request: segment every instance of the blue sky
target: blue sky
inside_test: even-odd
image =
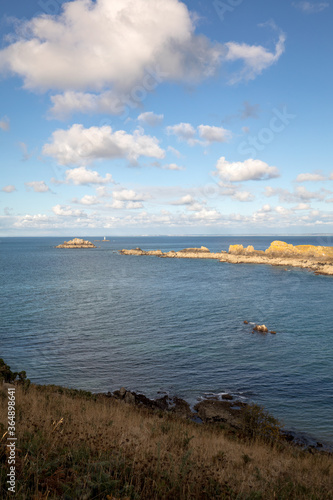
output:
[[[333,232],[332,94],[332,5],[325,1],[249,1],[107,0],[38,1],[4,0],[1,4],[0,84],[1,88],[0,125],[1,168],[0,195],[0,236],[64,235],[215,234],[305,234]]]

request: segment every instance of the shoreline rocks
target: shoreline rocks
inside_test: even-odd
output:
[[[96,248],[96,247],[92,242],[78,238],[74,238],[74,239],[63,243],[63,244],[56,246],[56,248],[69,248],[73,249],[73,248],[77,249],[82,248]]]
[[[188,248],[178,251],[173,251],[163,252],[160,250],[155,250],[145,251],[139,248],[131,249],[123,249],[118,252],[122,255],[151,256],[157,256],[163,258],[215,259],[225,263],[236,264],[262,264],[287,267],[298,267],[309,271],[313,271],[315,275],[333,275],[333,247],[327,247],[308,245],[302,245],[294,246],[281,241],[273,241],[268,249],[264,250],[255,250],[251,244],[246,248],[241,245],[230,245],[228,252],[224,251],[213,253],[207,247],[195,248]]]
[[[140,407],[152,411],[164,412],[184,419],[188,419],[203,425],[222,425],[230,432],[244,433],[248,424],[249,415],[252,415],[251,411],[252,405],[242,401],[234,400],[230,394],[222,395],[222,400],[216,396],[201,400],[196,403],[192,410],[190,405],[187,401],[176,396],[170,396],[166,395],[152,400],[143,394],[138,394],[133,391],[129,391],[123,387],[111,393],[99,395],[104,397],[113,398],[127,404]],[[331,453],[331,446],[318,442],[313,438],[304,434],[280,428],[279,433],[281,439],[293,445],[312,452],[318,452]]]

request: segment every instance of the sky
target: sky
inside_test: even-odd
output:
[[[0,193],[0,236],[103,235],[152,235],[333,234],[332,94],[333,84],[333,6],[330,1],[244,0],[70,0],[2,0],[0,8],[0,140],[1,162]]]

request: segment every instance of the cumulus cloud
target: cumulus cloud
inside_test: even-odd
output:
[[[55,158],[60,165],[86,165],[96,160],[103,159],[126,158],[131,161],[135,161],[141,156],[145,156],[159,158],[164,158],[166,152],[160,148],[159,142],[156,138],[143,134],[141,130],[136,130],[133,134],[129,134],[122,130],[113,132],[111,126],[91,127],[86,129],[80,124],[75,124],[67,130],[60,129],[53,132],[51,142],[43,146],[43,154]]]
[[[44,181],[33,181],[31,182],[26,182],[25,185],[27,189],[28,190],[32,190],[39,193],[51,191]]]
[[[297,2],[293,2],[292,5],[306,13],[317,13],[322,11],[329,7],[329,3],[325,2],[318,2],[301,1]]]
[[[2,188],[3,193],[4,192],[7,193],[11,193],[15,191],[16,191],[16,187],[13,185],[8,185]]]
[[[0,129],[4,131],[9,131],[10,127],[10,121],[8,117],[4,116],[4,117],[0,119]]]
[[[22,77],[26,88],[36,90],[57,89],[63,91],[81,91],[90,90],[100,92],[106,89],[124,90],[139,85],[151,90],[152,82],[151,73],[158,72],[160,81],[197,81],[212,75],[219,65],[223,49],[220,44],[212,43],[204,35],[196,35],[193,17],[184,3],[177,0],[167,0],[157,2],[153,0],[124,0],[117,2],[106,0],[74,0],[62,4],[62,11],[59,16],[41,15],[22,23],[18,30],[16,39],[0,52],[0,69],[9,71]],[[90,101],[91,95],[86,102],[86,106],[91,109],[96,103]],[[61,104],[69,109],[71,103],[68,100]],[[58,100],[54,103],[59,113],[61,105]],[[86,99],[81,95],[78,99]],[[74,101],[73,106],[78,107]]]
[[[247,81],[255,79],[259,75],[266,69],[278,61],[282,54],[284,54],[286,37],[284,33],[280,33],[279,38],[275,46],[275,51],[271,52],[261,45],[255,45],[251,46],[243,43],[230,42],[226,43],[227,53],[224,60],[231,62],[242,61],[243,65],[242,69],[234,74],[229,81],[230,84],[234,84],[243,80]]]
[[[69,206],[65,206],[58,204],[52,208],[53,213],[58,216],[71,217],[86,217],[86,213],[82,211],[79,209],[73,209],[73,208]]]
[[[151,198],[151,195],[146,193],[137,193],[133,190],[127,189],[123,189],[121,190],[117,190],[113,191],[112,195],[114,200],[123,201],[145,201]]]
[[[179,0],[123,0],[119,2],[107,0],[72,0],[61,4],[60,15],[38,15],[29,21],[15,22],[16,34],[10,37],[8,45],[0,51],[0,71],[22,77],[26,89],[38,91],[60,91],[51,97],[53,115],[62,118],[73,112],[121,114],[130,101],[130,107],[138,107],[147,94],[164,82],[177,82],[196,83],[215,74],[221,63],[239,61],[243,68],[230,79],[230,83],[252,79],[278,60],[284,50],[285,37],[281,34],[273,52],[262,46],[252,46],[232,41],[226,44],[215,43],[202,34],[196,34],[195,17],[188,9],[185,3]]]
[[[307,190],[304,186],[297,186],[293,193],[287,189],[279,188],[273,188],[270,186],[266,186],[265,191],[265,196],[270,197],[277,196],[280,201],[289,203],[300,202],[307,202],[312,200],[323,201],[330,192],[326,190],[322,189],[316,192],[311,192]]]
[[[311,208],[310,204],[306,203],[300,203],[294,207],[293,206],[293,210],[307,210]]]
[[[96,196],[90,195],[85,195],[79,200],[76,198],[73,199],[72,202],[75,203],[86,205],[95,205],[100,203],[100,202]]]
[[[231,133],[227,130],[222,127],[211,126],[205,125],[199,125],[198,128],[199,136],[203,139],[207,141],[209,143],[217,142],[221,143],[226,142],[231,139]]]
[[[166,130],[169,135],[173,135],[177,136],[180,140],[186,141],[190,141],[194,138],[196,134],[196,130],[195,129],[191,124],[187,123],[180,123],[175,125],[166,127]]]
[[[302,183],[303,182],[312,182],[323,181],[325,180],[325,176],[321,175],[322,174],[310,173],[302,173],[304,174],[299,174],[296,179],[296,182]]]
[[[107,113],[115,115],[123,114],[125,102],[121,102],[118,94],[111,90],[102,92],[99,94],[69,90],[61,94],[51,96],[51,101],[53,105],[50,111],[51,115],[60,119],[64,119],[73,113],[77,112],[84,113]]]
[[[251,180],[262,180],[279,177],[279,172],[276,167],[270,166],[266,163],[260,160],[249,159],[242,162],[230,162],[225,159],[225,157],[221,157],[218,161],[216,166],[217,170],[217,173],[221,179],[231,182],[239,182]]]
[[[232,136],[231,132],[227,130],[222,127],[211,126],[207,125],[199,125],[196,130],[191,124],[187,123],[180,123],[178,124],[166,127],[166,130],[169,135],[173,135],[177,136],[180,141],[185,141],[192,146],[196,144],[206,145],[215,142],[223,143],[228,141]],[[197,132],[204,142],[199,140],[195,138]]]
[[[112,183],[114,182],[111,174],[107,173],[104,179],[97,171],[93,171],[84,167],[78,167],[73,169],[65,171],[65,179],[66,177],[65,183],[69,184],[72,183],[76,185],[105,184]],[[57,183],[59,182],[52,179],[53,182]]]
[[[163,122],[164,116],[163,114],[156,114],[153,112],[143,112],[145,113],[141,113],[138,117],[138,121],[139,121],[150,126],[155,126],[159,125]]]
[[[188,194],[186,195],[185,195],[179,199],[171,203],[174,205],[190,205],[196,202],[192,195]]]
[[[27,214],[27,215],[19,217],[13,225],[14,227],[19,228],[23,228],[27,227],[32,228],[43,228],[43,229],[49,226],[51,222],[49,217],[44,214],[37,214],[33,215]]]
[[[239,201],[244,202],[249,202],[254,200],[254,198],[255,198],[253,194],[247,191],[237,191],[233,196],[233,198]]]

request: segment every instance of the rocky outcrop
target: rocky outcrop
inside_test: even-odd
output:
[[[78,238],[74,238],[74,239],[67,242],[66,241],[62,244],[57,246],[56,248],[77,248],[75,249],[84,248],[96,248],[96,247],[92,242]]]
[[[123,255],[149,256],[157,256],[163,258],[180,258],[203,259],[215,259],[217,260],[221,258],[224,252],[217,253],[213,253],[206,247],[202,246],[199,248],[188,248],[181,250],[177,251],[173,251],[163,252],[160,250],[155,250],[145,251],[139,248],[131,249],[122,249],[119,253]]]
[[[253,246],[249,246],[245,248],[241,245],[231,245],[228,252],[222,255],[220,261],[235,264],[267,264],[276,266],[291,267],[298,267],[312,271],[316,274],[329,275],[333,275],[333,247],[327,247],[308,245],[300,245],[296,246],[280,241],[273,241],[268,249],[264,251],[254,250]]]
[[[230,245],[228,252],[224,251],[216,253],[211,252],[207,247],[195,248],[188,248],[178,251],[173,251],[163,252],[160,250],[155,250],[145,251],[139,248],[127,250],[127,249],[120,250],[120,254],[125,255],[150,256],[157,256],[163,258],[214,259],[233,264],[264,264],[287,267],[298,267],[312,271],[316,274],[329,275],[333,275],[333,247],[327,247],[308,245],[304,245],[294,246],[281,241],[273,241],[268,249],[264,250],[257,250],[251,245],[245,248],[241,245]]]
[[[196,410],[199,417],[204,423],[208,423],[223,422],[228,424],[234,427],[240,427],[241,423],[242,410],[246,405],[245,403],[237,402],[232,403],[228,401],[212,400],[203,400],[196,404],[194,408]]]
[[[256,331],[263,333],[268,333],[268,328],[264,325],[256,325],[253,330]]]
[[[154,399],[148,399],[145,395],[141,394],[136,394],[135,392],[127,391],[123,386],[120,390],[114,391],[113,396],[115,398],[123,401],[128,404],[144,407],[151,410],[164,411],[174,414],[183,418],[187,418],[192,419],[195,415],[191,410],[189,404],[184,400],[175,396],[171,398],[166,395],[160,398]]]

